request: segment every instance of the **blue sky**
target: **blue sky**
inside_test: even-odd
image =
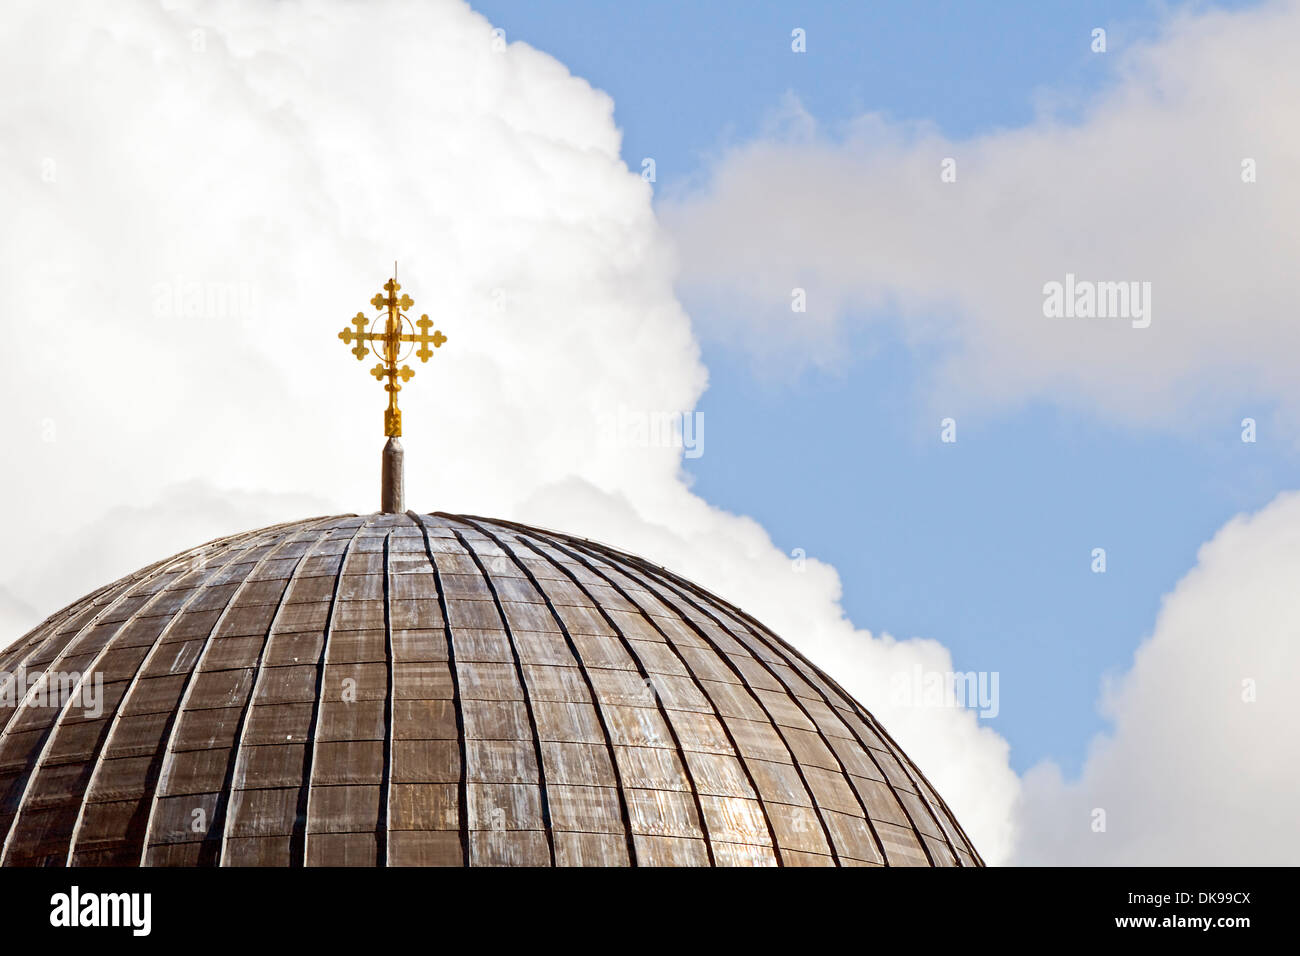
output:
[[[1150,632],[1160,599],[1195,562],[1196,551],[1233,513],[1262,506],[1292,480],[1296,458],[1280,443],[1241,444],[1238,424],[1250,407],[1172,434],[1105,425],[1087,414],[1050,406],[1023,407],[983,418],[963,418],[957,446],[917,439],[923,381],[915,356],[877,329],[853,335],[841,367],[774,377],[733,344],[703,335],[711,386],[701,405],[707,425],[705,455],[688,463],[698,492],[714,504],[757,517],[786,552],[796,547],[836,565],[844,579],[844,606],[857,625],[901,637],[931,636],[951,647],[958,669],[995,670],[1001,674],[1001,713],[992,723],[1011,743],[1017,771],[1047,756],[1075,773],[1091,735],[1105,726],[1095,707],[1101,678],[1125,670],[1140,639]],[[1165,12],[1160,5],[1131,3],[627,4],[486,0],[475,5],[514,39],[535,45],[613,96],[629,167],[654,156],[661,197],[699,182],[711,156],[753,137],[789,91],[828,126],[867,111],[934,123],[949,136],[965,136],[1030,122],[1045,92],[1056,103],[1082,103],[1111,81],[1107,61],[1087,49],[1091,28],[1105,26],[1111,47],[1154,34]],[[789,54],[789,33],[796,25],[808,31],[808,54]],[[1090,573],[1090,551],[1099,545],[1109,552],[1106,575]],[[698,320],[708,305],[683,300]]]

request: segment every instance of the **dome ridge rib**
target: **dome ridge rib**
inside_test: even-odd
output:
[[[476,567],[491,595],[495,610],[500,619],[510,650],[515,675],[521,689],[534,753],[537,765],[539,801],[541,818],[544,824],[548,855],[551,865],[555,865],[554,837],[545,769],[545,761],[532,699],[526,689],[527,684],[515,635],[501,602],[498,592],[484,566],[482,558],[461,532],[453,528],[453,533]],[[500,543],[490,537],[500,548]]]
[[[307,734],[307,744],[304,748],[304,762],[295,805],[296,810],[289,845],[289,858],[292,865],[305,866],[310,858],[313,781],[317,768],[321,704],[324,699],[327,667],[329,663],[331,641],[335,635],[340,590],[349,559],[361,532],[369,523],[363,516],[354,516],[360,519],[341,552],[331,591],[322,643],[317,662],[317,673]]]
[[[429,531],[423,516],[409,509],[406,514],[420,529],[426,555],[432,570],[442,621],[442,628],[447,648],[459,758],[457,788],[457,833],[464,865],[469,866],[471,862],[468,810],[468,760],[463,699],[457,667],[457,660],[445,590],[432,547]]]

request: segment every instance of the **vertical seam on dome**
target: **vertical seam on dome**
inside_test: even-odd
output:
[[[228,598],[210,629],[197,658],[186,674],[178,704],[168,717],[164,733],[165,739],[161,753],[158,758],[156,772],[152,761],[146,779],[146,788],[153,790],[149,798],[149,812],[142,840],[140,864],[147,865],[150,848],[150,839],[159,801],[159,786],[168,767],[174,760],[174,745],[178,729],[183,722],[189,700],[207,654],[213,643],[215,635],[250,579],[269,559],[291,541],[293,532],[285,531],[284,538],[269,549],[240,580],[239,584]],[[206,590],[210,583],[210,578],[198,591]],[[154,649],[162,645],[156,641]],[[252,682],[250,682],[250,697],[252,692]]]
[[[235,774],[245,747],[249,717],[266,670],[265,657],[283,609],[305,563],[319,545],[329,538],[331,529],[313,539],[298,559],[288,577],[272,617],[268,624],[255,665],[256,673],[250,692],[241,709],[234,742],[223,779],[223,783],[213,815],[213,829],[220,825],[221,833],[215,866],[224,866],[226,850],[230,839],[230,802],[233,795]],[[309,526],[303,530],[319,529],[323,521]]]
[[[459,771],[457,797],[458,838],[461,846],[463,866],[467,867],[471,864],[469,843],[467,746],[465,732],[462,695],[456,665],[456,658],[445,592],[440,572],[433,554],[428,528],[423,516],[409,510],[405,513],[420,527],[433,576],[443,622],[444,635],[448,650],[448,662],[453,691],[453,709],[455,717],[459,755]]]
[[[543,753],[530,693],[523,669],[517,643],[496,589],[479,556],[459,530],[452,528],[453,533],[480,572],[492,596],[494,605],[501,620],[510,646],[516,674],[524,698],[538,769],[538,785],[543,826],[551,865],[556,866],[554,839]]]
[[[781,652],[784,644],[777,639],[781,647],[775,647],[763,634],[767,629],[749,615],[740,609],[736,608],[736,613],[742,624],[746,626],[750,633],[766,647],[772,652],[782,656]],[[722,611],[718,600],[706,591],[698,586],[678,576],[664,570],[662,574],[665,580],[673,584],[674,588],[679,590],[684,588],[695,593],[703,600],[711,605],[717,610]],[[916,821],[911,812],[900,798],[898,801],[900,809],[908,821],[917,837],[917,841],[920,845],[927,860],[933,867],[935,863],[933,854],[925,840],[925,836],[916,824]],[[871,747],[858,734],[851,724],[846,723],[845,726],[862,747],[867,756],[885,779],[885,783],[892,790],[894,789],[893,782],[889,780],[888,776],[881,767],[879,763],[871,752]],[[911,762],[893,740],[889,738],[895,752],[893,755],[897,759],[901,756],[900,764],[903,768],[905,773],[907,773],[907,764]],[[831,710],[834,714],[835,707],[822,689],[814,682],[809,681],[809,685],[822,697],[823,701]],[[791,650],[798,658],[801,662],[813,670],[818,676],[822,676],[822,672],[817,668],[801,654],[791,648]],[[852,701],[852,698],[848,696],[838,684],[834,684],[836,689],[846,701]],[[888,865],[888,860],[883,851],[883,843],[880,843],[881,854]],[[874,834],[876,833],[874,825],[870,821],[870,816],[868,812],[867,818]],[[925,799],[918,786],[918,795],[925,804]],[[960,861],[953,847],[953,857],[960,863]],[[705,609],[701,608],[707,614],[711,617],[714,616]],[[763,666],[770,672],[772,671],[764,662]],[[787,657],[786,661],[787,665],[793,664]],[[855,792],[855,797],[858,797],[860,803],[862,802],[860,796]],[[855,707],[851,708],[856,712],[859,708]],[[755,659],[763,663],[759,658],[755,657]],[[825,675],[828,680],[830,680],[829,675]],[[864,804],[864,813],[867,812]],[[947,841],[947,837],[945,832],[945,841]],[[839,755],[835,755],[837,760]],[[879,843],[879,838],[877,835],[877,840]],[[691,600],[689,597],[684,599]],[[834,754],[833,747],[831,752]],[[870,723],[875,724],[872,720]],[[910,773],[908,778],[911,779]],[[696,603],[691,601],[693,605]],[[940,828],[942,831],[942,824]],[[815,721],[812,722],[816,725]]]
[[[385,656],[387,675],[387,685],[384,712],[384,735],[383,760],[380,787],[380,805],[376,828],[376,866],[388,867],[393,749],[393,710],[395,695],[395,674],[392,631],[390,582],[390,553],[392,534],[391,530],[384,536],[383,555],[383,573]]]
[[[464,516],[445,516],[472,525],[506,552],[525,575],[544,602],[566,643],[591,697],[591,704],[604,737],[615,782],[630,866],[637,867],[639,863],[623,781],[607,720],[585,663],[566,625],[556,610],[551,598],[542,587],[535,575],[520,558],[512,547],[476,521]]]
[[[805,790],[820,825],[833,861],[838,866],[842,866],[839,852],[826,820],[821,806],[788,739],[766,703],[755,693],[749,682],[730,658],[696,622],[679,613],[678,617],[715,651],[718,656],[739,679],[747,692],[767,717],[773,729],[790,755],[791,763]],[[617,553],[593,542],[587,542],[591,547],[639,568],[644,575],[649,563],[630,555]]]
[[[95,752],[92,769],[78,809],[78,815],[69,839],[67,865],[73,865],[79,836],[90,794],[103,767],[106,753],[110,747],[122,718],[122,712],[135,689],[141,676],[151,661],[156,650],[164,636],[169,633],[176,619],[198,598],[201,586],[194,588],[195,593],[181,604],[168,618],[166,623],[153,640],[145,656],[135,667],[121,698],[115,705],[107,731]],[[204,579],[204,583],[223,572],[233,561],[239,546],[255,537],[260,531],[253,531],[227,540],[224,549],[218,552],[217,557],[229,556],[229,560],[214,568]],[[146,606],[151,606],[154,601],[171,588],[162,588]],[[132,619],[139,616],[138,611]]]
[[[592,603],[601,616],[614,631],[645,686],[650,690],[655,702],[655,706],[666,726],[677,754],[683,754],[681,743],[676,730],[658,693],[654,690],[651,678],[622,631],[599,602],[594,599],[585,585],[570,571],[523,537],[516,535],[518,540],[567,576]],[[684,775],[689,786],[699,821],[700,829],[710,867],[716,865],[712,842],[699,793],[694,777],[684,757],[681,757]]]
[[[303,765],[298,794],[294,826],[290,839],[290,866],[306,866],[310,806],[312,790],[312,775],[315,767],[319,720],[330,642],[333,632],[339,592],[349,557],[362,529],[368,526],[369,518],[362,518],[340,554],[340,560],[331,594],[321,651],[317,661],[317,673],[310,720],[307,732],[307,745],[304,749]]]
[[[723,732],[732,748],[735,758],[752,790],[756,801],[763,810],[763,819],[771,841],[771,846],[776,864],[784,866],[783,854],[767,809],[768,801],[763,797],[748,765],[741,756],[739,745],[708,690],[702,684],[671,638],[656,624],[651,616],[614,580],[579,554],[566,548],[554,537],[544,534],[538,534],[544,540],[548,540],[561,550],[573,556],[589,570],[607,582],[625,600],[634,607],[644,620],[664,638],[665,644],[682,665],[691,681],[709,705]],[[575,541],[567,539],[572,546],[585,550]],[[681,749],[683,765],[687,762]]]
[[[77,685],[42,736],[39,751],[29,770],[12,819],[9,824],[0,852],[0,866],[7,860],[12,841],[23,813],[25,801],[44,764],[50,746],[60,727],[72,700],[78,696],[86,678],[113,644],[115,639],[126,629],[128,621],[123,621],[119,628],[81,672]],[[162,575],[168,566],[167,561],[154,565],[154,573],[137,576],[122,588],[120,593],[103,607],[64,644],[37,681],[11,715],[0,735],[4,735],[43,681],[48,686],[50,676],[76,643],[109,612],[134,593],[138,587]],[[162,594],[164,589],[150,596],[143,606],[149,606]],[[226,551],[232,550],[239,539],[233,538]],[[20,667],[36,652],[34,647]],[[95,593],[100,594],[112,589],[110,586]],[[87,781],[87,794],[91,784]]]

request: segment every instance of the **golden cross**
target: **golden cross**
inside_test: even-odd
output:
[[[360,311],[337,336],[347,345],[357,342],[351,351],[360,362],[369,352],[366,343],[370,342],[381,361],[370,372],[380,381],[388,380],[384,387],[390,396],[385,416],[385,435],[398,438],[401,434],[401,414],[396,395],[401,389],[398,379],[407,383],[415,374],[409,367],[401,363],[405,357],[401,352],[402,343],[417,343],[420,347],[415,354],[425,363],[433,354],[428,345],[438,348],[448,339],[439,330],[430,334],[433,323],[425,313],[413,326],[405,314],[415,303],[407,294],[396,297],[402,287],[396,282],[396,265],[393,278],[384,282],[384,293],[377,294],[370,302],[381,313],[371,321]]]

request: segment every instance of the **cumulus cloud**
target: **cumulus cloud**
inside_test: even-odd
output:
[[[811,560],[800,574],[754,521],[721,512],[691,493],[681,473],[681,448],[646,443],[619,422],[691,411],[707,383],[690,322],[674,295],[675,259],[644,182],[621,162],[611,99],[541,52],[494,38],[489,22],[460,3],[280,4],[171,2],[112,11],[88,3],[18,5],[0,42],[0,122],[8,132],[0,156],[0,189],[7,198],[0,311],[7,342],[0,384],[11,465],[0,477],[11,545],[0,556],[0,581],[35,619],[113,577],[215,536],[277,521],[377,507],[383,392],[334,336],[378,289],[396,257],[404,287],[449,339],[403,392],[408,502],[421,510],[467,511],[539,523],[606,541],[667,565],[745,607],[822,664],[873,709],[936,784],[988,860],[1007,857],[1017,780],[1007,765],[1007,745],[966,710],[899,706],[886,691],[891,670],[952,668],[946,650],[934,642],[877,638],[844,619],[835,570]]]
[[[1274,403],[1292,421],[1300,410],[1300,381],[1293,372],[1300,349],[1300,289],[1293,278],[1300,242],[1293,224],[1300,212],[1300,132],[1291,114],[1300,93],[1300,63],[1294,55],[1300,5],[1287,1],[1248,11],[1176,13],[1156,40],[1097,56],[1112,80],[1074,116],[1045,111],[1034,123],[954,140],[928,124],[894,121],[873,113],[833,128],[822,127],[793,101],[772,134],[724,153],[698,190],[677,198],[661,212],[682,247],[683,287],[717,319],[720,334],[758,323],[765,333],[734,338],[816,362],[833,361],[847,322],[865,323],[934,359],[925,392],[943,409],[1045,400],[1077,405],[1121,422],[1168,425],[1192,411],[1219,414],[1227,401]],[[1123,319],[1045,318],[1043,286],[1069,275],[1088,281],[1151,283],[1151,325],[1140,329]],[[794,288],[806,289],[807,313],[790,311]],[[944,161],[953,160],[956,181],[943,181]]]
[[[1137,650],[1131,670],[1108,689],[1102,706],[1114,729],[1093,741],[1081,778],[1066,782],[1055,765],[1043,764],[1027,773],[1018,812],[1019,840],[1015,860],[1030,864],[1076,863],[1195,865],[1291,865],[1300,833],[1294,809],[1300,801],[1300,712],[1293,692],[1294,676],[1300,672],[1300,645],[1294,637],[1300,610],[1300,493],[1286,493],[1254,515],[1235,517],[1200,549],[1197,566],[1165,598],[1151,635]]]

